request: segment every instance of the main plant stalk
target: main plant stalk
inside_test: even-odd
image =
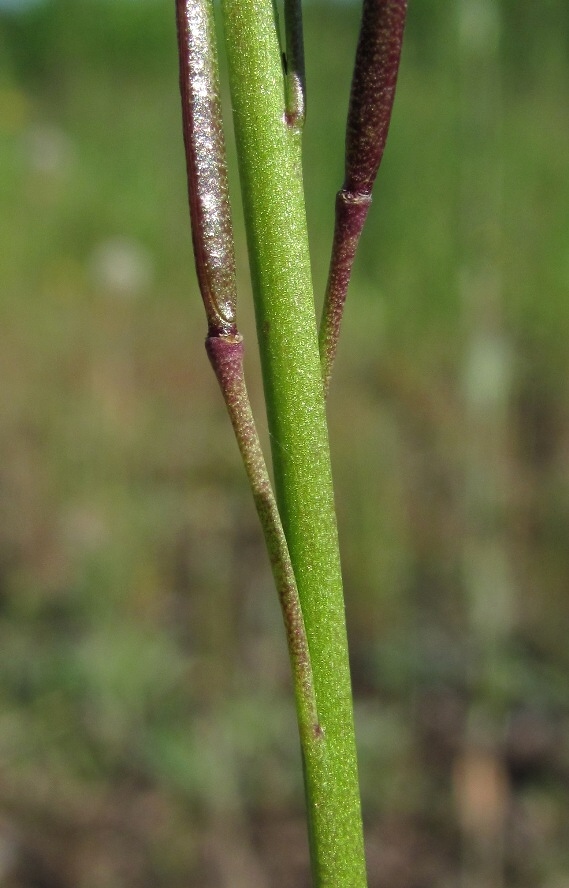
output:
[[[366,882],[343,596],[324,398],[310,268],[302,176],[299,121],[287,114],[285,80],[272,0],[223,0],[222,6],[246,225],[277,497],[301,602],[312,666],[318,718],[318,754],[304,759],[314,881],[317,888],[363,888]]]

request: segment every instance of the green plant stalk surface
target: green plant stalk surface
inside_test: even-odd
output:
[[[320,888],[361,888],[366,882],[345,619],[324,398],[317,337],[304,202],[299,129],[286,123],[283,69],[272,0],[222,0],[223,16],[260,348],[278,503],[299,591],[311,657],[319,725],[312,747],[303,748],[314,882]]]

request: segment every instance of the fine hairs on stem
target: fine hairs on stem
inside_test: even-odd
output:
[[[319,343],[315,315],[302,178],[301,140],[306,108],[301,0],[285,0],[285,51],[282,55],[273,0],[222,0],[221,5],[268,422],[271,435],[275,495],[260,444],[244,378],[243,341],[237,326],[235,261],[212,0],[176,0],[183,126],[192,235],[198,280],[207,318],[206,348],[226,405],[258,513],[283,614],[293,678],[304,775],[312,872],[315,888],[363,888],[367,885],[343,596],[327,428],[325,402],[351,267],[386,138],[393,100],[406,8],[405,0],[365,0],[348,120],[346,175],[339,197],[330,274]]]

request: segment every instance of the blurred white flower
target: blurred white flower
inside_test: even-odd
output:
[[[70,138],[59,128],[50,124],[32,124],[24,134],[24,152],[30,166],[35,172],[48,176],[60,176],[65,174],[70,168],[75,158],[74,146]]]
[[[5,9],[12,11],[18,12],[27,10],[33,7],[39,6],[46,2],[46,0],[0,0],[0,10]]]
[[[498,44],[500,35],[500,28],[499,5],[493,0],[459,0],[459,32],[461,45],[476,52],[481,51],[489,52],[495,50]]]
[[[153,265],[149,252],[137,242],[128,238],[118,237],[101,242],[94,250],[89,265],[90,276],[95,286],[99,287],[116,296],[130,298],[138,296],[151,285],[153,277]]]
[[[466,355],[464,382],[465,393],[470,406],[486,410],[491,407],[504,405],[508,399],[511,389],[514,367],[514,357],[513,348],[506,338],[497,334],[481,334],[473,338]]]

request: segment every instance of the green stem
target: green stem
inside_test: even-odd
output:
[[[319,808],[324,802],[326,781],[324,733],[319,723],[310,653],[301,605],[288,547],[258,436],[245,383],[243,363],[243,342],[236,325],[236,287],[234,253],[219,87],[218,69],[211,0],[176,0],[183,124],[192,233],[197,274],[208,322],[207,352],[221,388],[244,463],[263,531],[283,614],[294,683],[298,724],[305,768],[314,784],[314,805]],[[292,32],[291,75],[303,70],[301,29]],[[289,125],[300,126],[300,119],[298,114],[290,116]],[[295,107],[297,112],[304,106],[297,101]]]
[[[258,330],[278,504],[297,583],[308,640],[321,735],[318,758],[304,760],[314,882],[320,888],[362,888],[366,883],[344,608],[325,409],[310,269],[298,129],[287,121],[285,86],[272,0],[223,0],[223,13]]]

